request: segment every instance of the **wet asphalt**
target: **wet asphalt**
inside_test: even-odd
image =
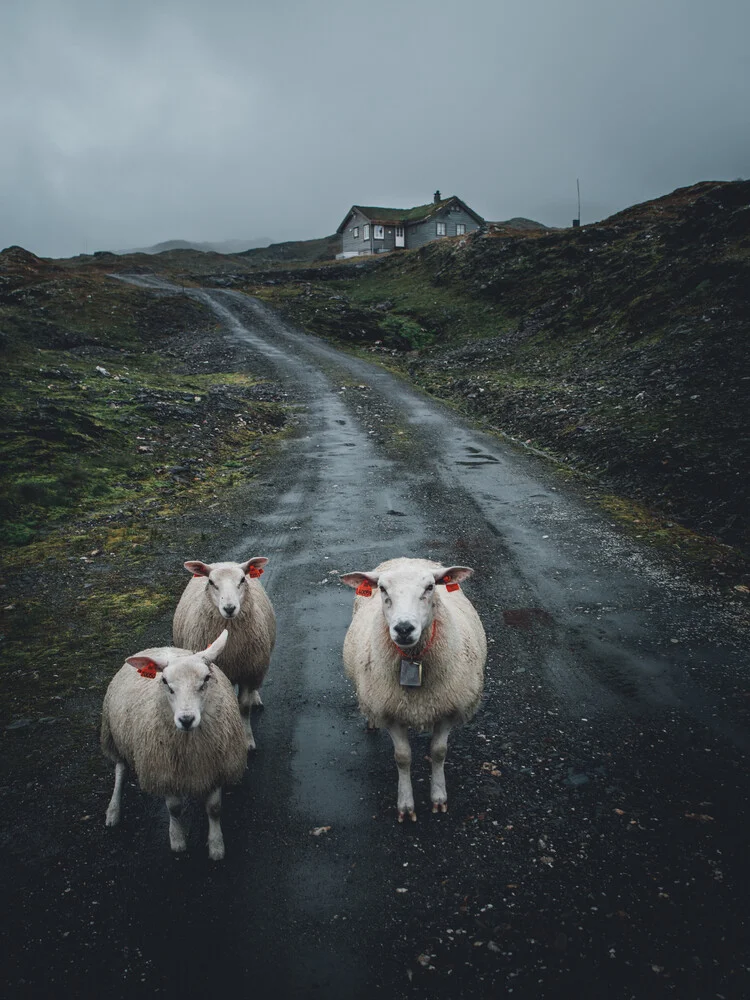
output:
[[[488,435],[386,371],[294,329],[259,302],[228,290],[192,292],[214,309],[225,337],[244,343],[250,368],[284,386],[301,422],[243,519],[226,530],[223,549],[200,559],[270,557],[263,581],[278,613],[278,642],[253,726],[258,744],[241,785],[227,791],[222,822],[228,854],[220,865],[206,859],[204,816],[193,808],[188,857],[169,856],[165,805],[126,787],[122,827],[105,831],[102,815],[111,789],[107,767],[82,760],[73,735],[60,738],[69,751],[55,776],[40,777],[38,823],[6,871],[5,996],[239,996],[312,998],[465,996],[738,998],[749,996],[747,923],[748,622],[740,602],[703,592],[627,537],[557,467]],[[396,824],[396,771],[387,733],[367,734],[340,665],[353,594],[336,577],[398,555],[423,556],[476,568],[464,589],[479,609],[489,640],[486,697],[474,721],[452,734],[446,767],[450,812],[434,817],[429,810],[427,736],[413,738],[417,824]],[[91,813],[83,839],[70,827],[69,816]]]

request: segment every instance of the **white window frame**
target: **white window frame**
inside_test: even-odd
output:
[[[373,225],[373,238],[376,240],[384,240],[385,236],[385,231],[383,225]]]
[[[354,226],[352,232],[353,238],[356,239],[359,237],[359,226]]]
[[[437,236],[446,236],[446,223],[438,221],[436,224],[436,232]]]
[[[370,234],[370,224],[364,224],[362,228],[363,228],[363,240],[369,240]]]
[[[466,231],[466,224],[462,223],[456,223],[456,235],[465,235]]]

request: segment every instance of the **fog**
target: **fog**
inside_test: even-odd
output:
[[[748,176],[750,158],[750,3],[730,0],[710,5],[701,0],[509,0],[446,0],[364,3],[358,0],[166,2],[83,0],[9,0],[0,11],[0,247],[17,243],[45,257],[147,245],[169,239],[306,239],[333,233],[351,204],[411,207],[431,200],[433,191],[458,195],[488,221],[522,216],[563,227],[576,215],[576,178],[580,178],[583,223],[700,180]]]

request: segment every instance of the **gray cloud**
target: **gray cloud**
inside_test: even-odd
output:
[[[430,200],[434,188],[459,195],[489,220],[523,214],[553,225],[568,225],[575,212],[575,178],[581,177],[584,222],[696,181],[747,175],[750,158],[749,68],[750,4],[734,0],[708,5],[702,0],[409,0],[317,0],[178,2],[83,0],[13,0],[0,11],[0,193],[0,245],[15,243],[50,256],[147,244],[170,238],[215,240],[233,237],[308,238],[333,232],[351,203],[412,206]]]

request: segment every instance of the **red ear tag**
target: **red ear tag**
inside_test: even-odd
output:
[[[461,589],[458,583],[452,581],[450,574],[446,574],[443,578],[441,582],[446,585],[446,591],[452,592]]]
[[[264,570],[253,565],[254,566],[250,566],[247,572],[247,576],[253,579],[257,579],[263,574]]]
[[[357,587],[355,593],[357,596],[372,597],[373,589],[371,581],[364,579]]]
[[[139,668],[137,672],[142,676],[149,679],[154,679],[157,674],[156,664],[151,660],[149,663]]]

